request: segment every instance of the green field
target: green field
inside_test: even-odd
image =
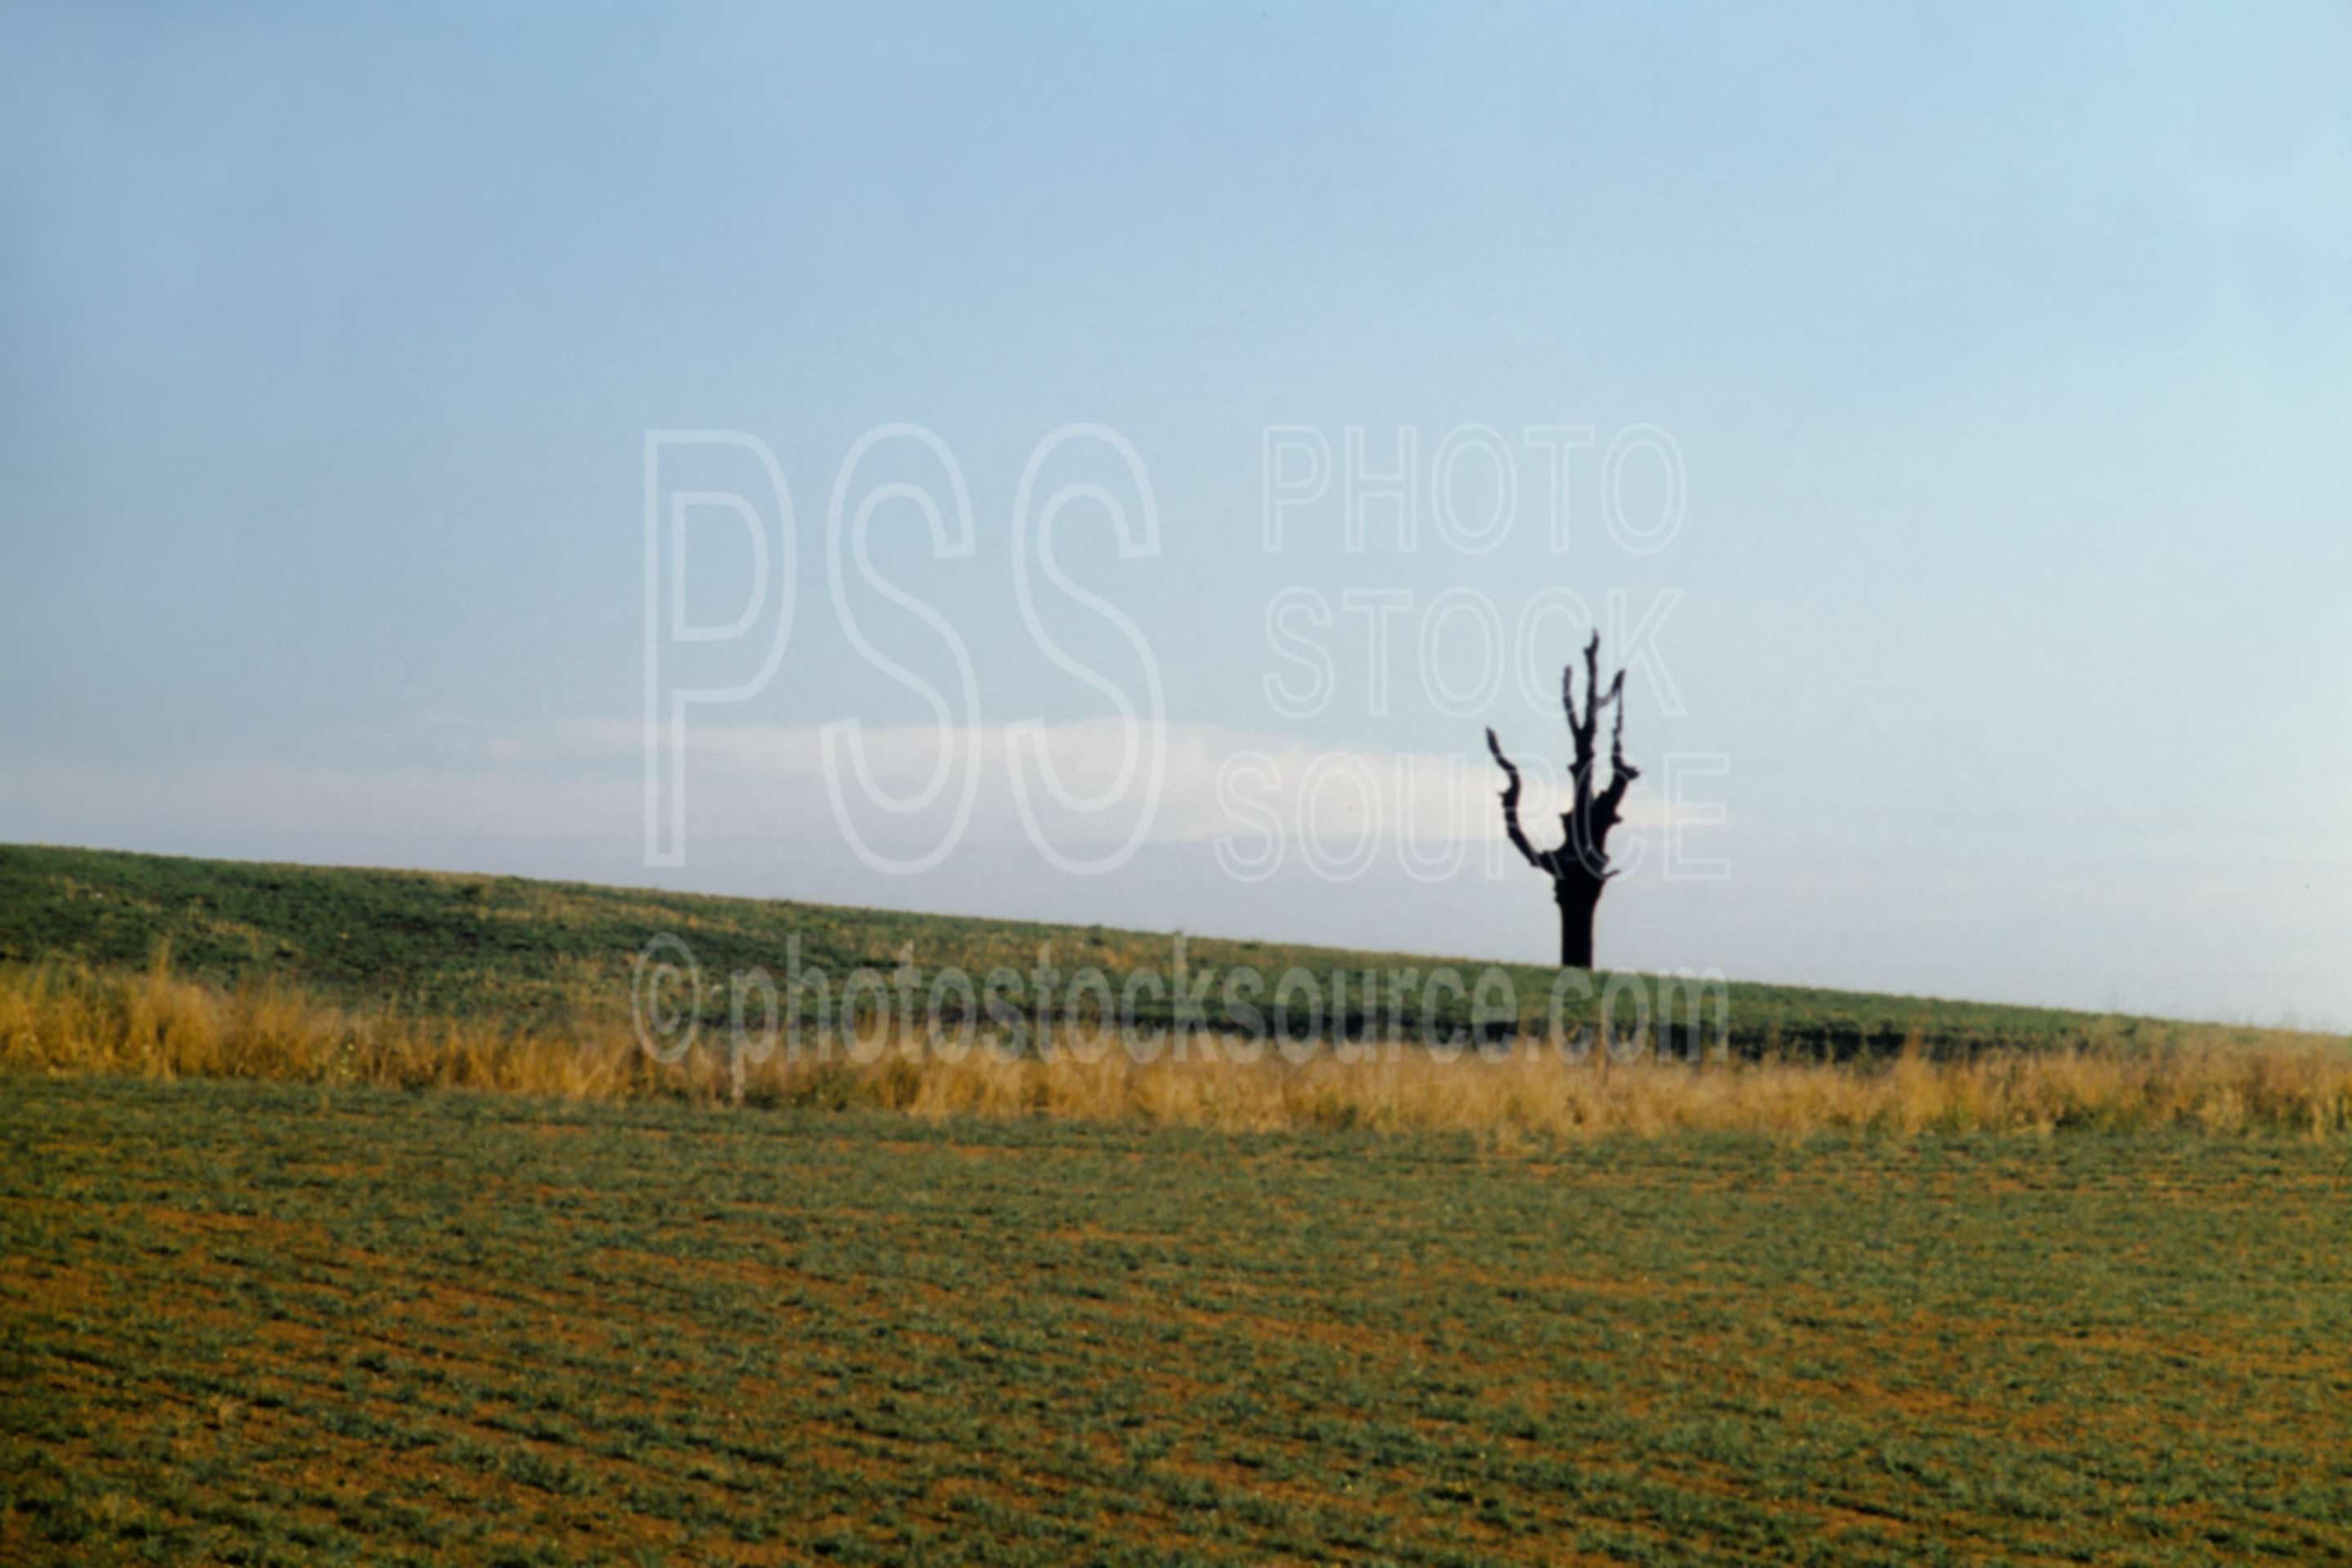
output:
[[[782,975],[791,951],[837,983],[859,966],[888,972],[910,948],[918,966],[1029,970],[1046,943],[1063,972],[1097,965],[1118,985],[1138,966],[1169,969],[1173,934],[919,914],[490,877],[218,861],[37,847],[0,846],[0,963],[73,959],[104,969],[143,965],[164,942],[179,972],[222,983],[267,979],[342,1002],[542,1026],[627,1020],[633,960],[656,932],[677,932],[714,976],[759,966]],[[2108,1042],[2160,1041],[2181,1032],[2166,1022],[2051,1009],[1842,992],[1733,980],[1721,994],[1732,1047],[1844,1056],[1890,1054],[1912,1041],[1930,1054],[1962,1054],[1991,1045],[2034,1047],[2095,1038]],[[1362,973],[1430,967],[1447,960],[1197,936],[1187,937],[1188,962],[1206,969],[1307,970],[1325,990],[1338,971],[1360,1008]],[[1528,1018],[1540,1019],[1557,971],[1546,966],[1503,965]],[[1423,996],[1408,988],[1396,1003],[1408,1033],[1418,1026]],[[708,1006],[714,1023],[723,1018],[727,1000],[715,984]],[[1459,953],[1446,956],[1473,973],[1488,961]],[[1711,999],[1702,1009],[1710,1041],[1717,1014]],[[1221,998],[1211,995],[1209,1023],[1220,1021]]]
[[[1008,963],[1164,964],[1170,936],[520,881],[0,847],[0,1562],[1242,1563],[2352,1563],[2352,1075],[2312,1037],[2270,1036],[2249,1056],[2228,1029],[1736,984],[1732,1032],[1748,1045],[1900,1061],[1513,1068],[1412,1057],[1403,1093],[1457,1098],[1452,1123],[1353,1118],[1387,1102],[1328,1061],[1284,1131],[1227,1131],[1152,1110],[1155,1082],[1280,1091],[1281,1062],[1134,1075],[1100,1116],[1017,1098],[998,1113],[925,1115],[870,1092],[721,1100],[646,1081],[572,1098],[383,1085],[480,1079],[337,1076],[355,1040],[431,1052],[510,1035],[542,1070],[620,1044],[634,956],[653,931],[679,932],[711,967],[780,966],[787,942],[827,967]],[[1518,1089],[1563,1105],[1596,1083],[1684,1131],[1567,1134],[1575,1119],[1501,1121]],[[1201,939],[1195,962],[1333,970],[1383,956]],[[273,1029],[308,1041],[229,1079],[202,1063]],[[85,1026],[130,1046],[78,1059],[44,1033]],[[1675,1104],[1736,1111],[1730,1131],[1671,1121]],[[971,1069],[905,1067],[908,1084],[996,1081]],[[1999,1120],[1958,1114],[1979,1090],[2010,1096]],[[1042,1083],[1067,1063],[1007,1063]]]
[[[1505,1159],[1459,1139],[1293,1134],[1257,1139],[1051,1122],[933,1127],[876,1116],[557,1104],[511,1097],[79,1079],[12,1081],[1,1089],[0,1560],[1211,1563],[2352,1561],[2352,1272],[2346,1143],[2201,1138],[1609,1142]]]

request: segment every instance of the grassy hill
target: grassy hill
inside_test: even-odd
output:
[[[2352,1562],[2351,1255],[2341,1243],[2352,1147],[2352,1061],[2338,1053],[2136,1049],[2231,1033],[2070,1014],[1739,984],[1729,994],[1740,1039],[2014,1044],[1958,1062],[1673,1064],[1389,1050],[1378,1061],[1035,1057],[770,1062],[735,1110],[710,1059],[650,1066],[625,1016],[633,957],[653,931],[685,935],[709,966],[782,964],[788,940],[829,967],[997,963],[1165,963],[1166,936],[469,878],[0,848],[0,1562],[1415,1563]],[[1360,968],[1385,956],[1209,941],[1198,963]]]
[[[142,965],[166,942],[175,971],[226,985],[272,980],[341,1003],[541,1027],[626,1019],[635,957],[656,932],[677,932],[713,975],[762,966],[782,979],[796,938],[800,963],[823,968],[836,984],[854,968],[893,969],[909,947],[918,968],[1031,969],[1046,943],[1062,971],[1098,966],[1116,987],[1139,967],[1169,968],[1173,934],[890,911],[484,876],[223,861],[46,847],[0,846],[0,963],[79,962],[104,971]],[[2145,1042],[2228,1033],[2130,1017],[1739,982],[1725,990],[1732,1047],[1843,1057],[1888,1053],[1915,1038],[1933,1055],[1964,1055],[1991,1045],[2037,1047],[2095,1040]],[[1346,1014],[1361,1025],[1363,972],[1431,966],[1449,960],[1194,936],[1186,944],[1194,969],[1253,965],[1271,975],[1299,966],[1328,994],[1335,971],[1346,975]],[[1465,1021],[1466,1003],[1408,990],[1373,1013],[1419,1028],[1424,1006],[1438,1022]],[[1528,1019],[1541,1018],[1557,972],[1545,966],[1504,965]],[[1212,1026],[1228,1021],[1215,994],[1206,1007]],[[705,1006],[723,1013],[721,987]],[[1482,960],[1450,960],[1475,973]]]

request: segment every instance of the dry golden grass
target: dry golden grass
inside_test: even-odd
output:
[[[1738,1130],[1799,1138],[1819,1132],[2036,1132],[2186,1127],[2221,1136],[2265,1131],[2333,1139],[2352,1131],[2352,1057],[2303,1036],[2275,1035],[2258,1044],[2189,1042],[2160,1049],[2124,1048],[2088,1034],[2064,1050],[1990,1051],[1969,1062],[1930,1062],[1916,1050],[1876,1063],[1616,1061],[1601,1051],[1573,1061],[1536,1042],[1495,1060],[1470,1052],[1447,1059],[1383,1042],[1294,1063],[1273,1051],[1198,1037],[1145,1062],[1083,1036],[1045,1058],[1008,1059],[979,1044],[950,1056],[908,1037],[867,1042],[856,1053],[733,1064],[707,1052],[667,1067],[647,1057],[626,1026],[535,1033],[385,1009],[361,1015],[269,984],[222,991],[177,975],[163,953],[144,971],[117,973],[60,964],[0,967],[0,1071],[246,1079],[406,1088],[472,1089],[583,1099],[680,1098],[714,1102],[882,1107],[929,1120],[1045,1116],[1098,1121],[1135,1121],[1241,1131],[1352,1127],[1475,1131],[1509,1147],[1531,1138]]]

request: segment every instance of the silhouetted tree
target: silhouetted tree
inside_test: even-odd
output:
[[[1610,868],[1605,844],[1610,830],[1620,821],[1620,807],[1626,791],[1641,774],[1622,753],[1624,671],[1621,668],[1604,693],[1598,679],[1599,636],[1596,631],[1584,649],[1588,689],[1582,714],[1579,714],[1573,691],[1573,664],[1563,668],[1562,700],[1574,746],[1571,806],[1559,817],[1564,841],[1558,849],[1538,852],[1518,821],[1521,773],[1504,752],[1491,726],[1486,731],[1488,748],[1507,779],[1500,799],[1508,839],[1531,866],[1551,877],[1560,921],[1560,963],[1563,967],[1592,968],[1594,915],[1606,882],[1619,873]],[[1616,709],[1612,738],[1610,782],[1595,792],[1596,741],[1600,709],[1613,704]]]

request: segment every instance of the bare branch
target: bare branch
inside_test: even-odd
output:
[[[1622,700],[1623,673],[1621,669],[1612,686],[1611,696],[1617,705],[1612,729],[1612,791],[1620,780],[1629,784],[1641,776],[1639,769],[1626,761],[1622,749],[1622,737],[1624,723],[1624,705]]]
[[[1621,698],[1624,674],[1621,669],[1612,686],[1610,699],[1616,703],[1612,739],[1611,783],[1594,802],[1593,830],[1597,838],[1605,837],[1606,832],[1619,821],[1622,803],[1632,784],[1640,777],[1640,770],[1626,761],[1622,749],[1624,705]]]
[[[1507,784],[1500,799],[1508,839],[1528,863],[1538,869],[1549,870],[1547,858],[1536,851],[1527,837],[1519,821],[1518,805],[1522,789],[1520,770],[1504,754],[1493,728],[1489,727],[1486,733],[1489,751],[1507,776]]]
[[[1595,632],[1585,648],[1586,699],[1582,714],[1578,714],[1572,701],[1568,703],[1570,723],[1574,750],[1571,778],[1572,795],[1571,815],[1581,816],[1590,800],[1595,765],[1595,739],[1599,711],[1602,700],[1598,674],[1599,633]],[[1563,692],[1572,686],[1572,665],[1563,670]]]

